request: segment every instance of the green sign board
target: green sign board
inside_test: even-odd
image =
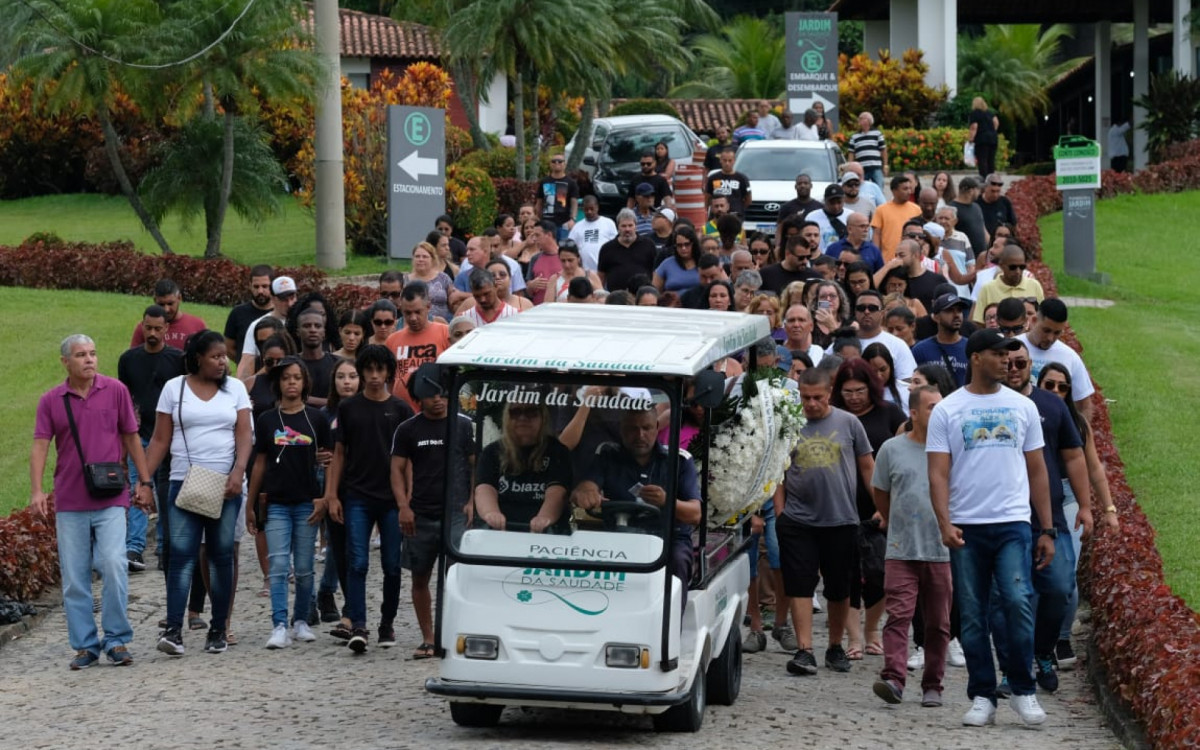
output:
[[[809,13],[789,12],[785,14],[786,36],[787,107],[792,111],[796,122],[802,121],[804,112],[819,102],[823,105],[826,117],[834,127],[839,119],[838,106],[838,29],[836,13]]]
[[[1053,155],[1056,162],[1056,189],[1061,190],[1095,189],[1100,187],[1101,168],[1100,163],[1101,149],[1098,142],[1079,136],[1063,136],[1053,150]]]

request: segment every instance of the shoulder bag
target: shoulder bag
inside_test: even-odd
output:
[[[189,466],[181,487],[175,501],[176,507],[189,512],[214,519],[221,518],[225,497],[225,490],[228,476],[204,467],[191,464],[182,417],[182,405],[187,376],[182,376],[178,408],[180,432],[183,438]]]
[[[79,434],[73,416],[69,393],[64,393],[63,398],[70,429],[81,464],[86,488],[89,495],[95,500],[106,500],[120,495],[126,488],[124,466],[119,462],[87,463],[82,452]]]

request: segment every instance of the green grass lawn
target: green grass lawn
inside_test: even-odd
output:
[[[59,346],[62,339],[73,333],[85,333],[96,340],[101,373],[115,377],[118,358],[129,346],[131,335],[143,309],[151,300],[139,297],[89,292],[35,290],[6,287],[0,294],[0,345],[6,353],[0,360],[0,378],[5,396],[0,404],[0,486],[0,517],[28,504],[29,496],[29,458],[37,401],[42,393],[66,378],[59,357]],[[184,303],[183,310],[202,318],[212,328],[222,330],[229,310],[219,307]],[[47,487],[52,476],[53,459],[47,470]]]
[[[158,253],[158,246],[144,229],[124,197],[88,194],[41,197],[14,201],[0,201],[0,245],[15,245],[36,232],[52,232],[66,240],[95,242],[121,240],[130,240],[143,252]],[[281,214],[256,227],[230,211],[223,230],[222,253],[246,265],[261,263],[288,266],[315,263],[315,223],[311,214],[290,197],[283,197]],[[164,235],[177,253],[200,256],[203,252],[205,242],[203,220],[198,220],[186,231],[177,216],[171,216],[162,225]],[[348,254],[346,269],[337,271],[337,275],[374,274],[386,269],[387,265],[382,259]]]
[[[1108,399],[1113,428],[1131,487],[1156,530],[1169,585],[1195,609],[1200,609],[1200,560],[1194,552],[1200,543],[1200,507],[1191,497],[1198,463],[1191,420],[1200,399],[1200,298],[1196,293],[1195,280],[1200,277],[1200,237],[1186,229],[1200,210],[1200,192],[1146,196],[1126,196],[1097,202],[1097,268],[1112,275],[1112,286],[1100,286],[1066,276],[1062,270],[1062,214],[1045,217],[1040,224],[1046,261],[1054,270],[1062,296],[1105,297],[1118,303],[1109,309],[1073,309],[1069,320],[1084,346],[1084,360]]]

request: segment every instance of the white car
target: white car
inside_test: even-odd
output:
[[[825,188],[838,180],[838,168],[845,160],[839,147],[832,141],[763,140],[746,142],[738,149],[734,169],[746,175],[749,180],[753,201],[746,209],[744,217],[744,230],[775,235],[778,212],[785,203],[796,198],[795,183],[798,174],[808,174],[813,183],[811,197],[819,202],[823,199]]]

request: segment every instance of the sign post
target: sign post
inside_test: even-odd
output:
[[[387,131],[388,135],[388,180],[390,185],[387,216],[388,238],[388,255],[390,259],[411,259],[413,248],[422,241],[433,227],[434,219],[445,212],[445,112],[441,109],[393,105],[388,107]]]
[[[838,104],[838,43],[837,14],[824,12],[811,13],[789,12],[785,14],[786,34],[787,108],[792,112],[795,123],[802,121],[804,112],[818,102],[823,104],[826,118],[834,130],[839,119]]]
[[[1100,145],[1096,142],[1080,136],[1063,136],[1052,152],[1056,162],[1056,188],[1063,192],[1064,269],[1068,274],[1100,283],[1109,283],[1109,276],[1096,272],[1095,214],[1095,190],[1100,187]]]

